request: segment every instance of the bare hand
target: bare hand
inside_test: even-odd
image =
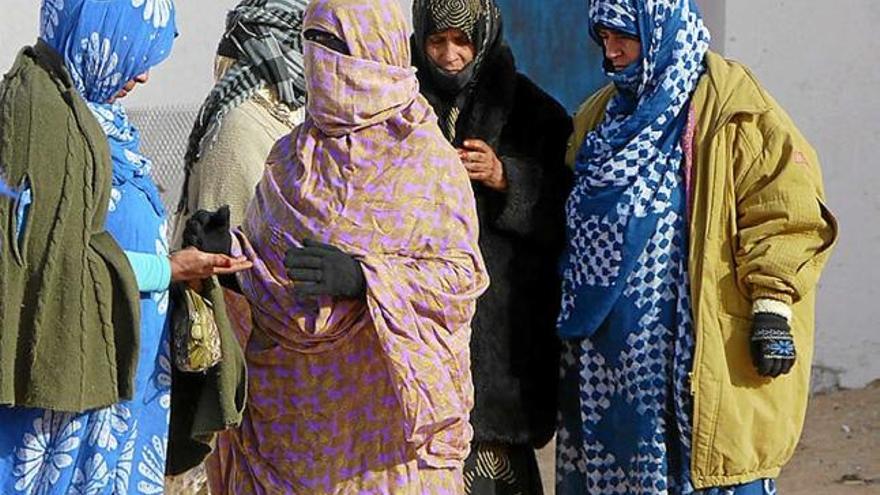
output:
[[[173,253],[170,257],[172,272],[172,282],[187,282],[205,279],[215,275],[224,275],[237,273],[251,268],[253,264],[244,257],[234,258],[226,255],[206,253],[192,247]]]
[[[476,139],[465,140],[463,144],[464,148],[458,150],[460,158],[468,172],[470,179],[481,183],[494,190],[503,192],[507,190],[508,186],[504,172],[503,165],[493,149],[484,141]]]

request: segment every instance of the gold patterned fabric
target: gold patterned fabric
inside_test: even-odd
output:
[[[308,40],[304,45],[308,98],[306,123],[276,144],[238,237],[254,268],[239,278],[252,310],[255,328],[246,353],[250,372],[249,407],[241,428],[222,437],[212,465],[214,493],[284,493],[309,494],[387,493],[420,495],[463,493],[462,468],[473,432],[468,421],[473,402],[469,351],[470,325],[477,299],[489,284],[477,243],[478,229],[472,188],[454,150],[444,139],[429,104],[420,96],[410,58],[406,24],[396,2],[341,0],[324,0],[311,3],[303,27],[328,32],[347,42],[350,57]],[[366,300],[296,299],[282,261],[287,250],[309,238],[335,245],[360,260],[367,282]]]

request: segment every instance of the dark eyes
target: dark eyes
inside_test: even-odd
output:
[[[470,43],[468,38],[464,36],[457,36],[449,39],[454,45],[461,46],[465,46]],[[443,44],[447,42],[447,38],[440,36],[435,37],[429,36],[427,39],[427,43],[431,45],[439,45]]]
[[[610,32],[606,30],[601,30],[597,33],[600,40],[606,41],[613,37],[629,41],[640,41],[637,37],[625,33],[619,32]]]
[[[310,41],[319,42],[325,42],[330,41],[335,39],[335,37],[331,35],[325,34],[312,34],[310,35],[306,35],[306,39]]]
[[[454,32],[450,33],[437,33],[427,36],[426,43],[430,45],[442,45],[448,43],[458,46],[465,46],[470,45],[471,41],[466,34],[459,32]]]
[[[333,34],[318,30],[310,29],[303,34],[304,40],[315,42],[342,54],[346,55],[350,55],[350,52],[345,42],[340,39]]]

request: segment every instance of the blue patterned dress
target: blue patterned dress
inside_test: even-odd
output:
[[[65,413],[39,409],[9,408],[0,411],[0,494],[157,494],[163,492],[170,403],[171,371],[167,317],[169,299],[168,290],[141,294],[141,340],[134,398],[106,408],[82,414]],[[161,255],[168,254],[165,214],[149,174],[149,162],[135,153],[137,132],[130,127],[127,132],[128,146],[122,147],[118,139],[111,138],[112,150],[127,157],[125,162],[114,157],[113,187],[106,227],[124,250]],[[105,128],[112,127],[105,115],[124,117],[121,107],[92,106]]]
[[[3,495],[47,495],[161,494],[164,490],[164,477],[170,408],[171,370],[169,333],[167,323],[168,291],[141,293],[141,325],[139,358],[133,398],[102,409],[80,413],[14,407],[0,409],[0,491]],[[113,161],[113,183],[106,228],[124,250],[165,256],[168,251],[165,214],[157,190],[149,174],[150,162],[138,153],[138,132],[130,125],[121,106],[104,104],[127,82],[167,58],[175,35],[172,0],[121,0],[107,3],[88,0],[44,0],[41,10],[41,38],[61,54],[80,94],[85,98],[107,136]]]
[[[590,8],[591,35],[602,45],[596,26],[616,29],[642,40],[642,59],[623,70],[607,73],[619,90],[609,103],[604,120],[586,136],[575,163],[576,183],[567,205],[569,245],[563,261],[564,286],[559,331],[566,340],[561,368],[560,424],[557,441],[557,493],[561,495],[602,494],[643,495],[773,495],[776,490],[773,480],[758,480],[742,486],[695,491],[690,476],[690,465],[693,406],[688,375],[692,368],[695,342],[689,297],[687,204],[684,184],[682,138],[686,125],[690,98],[705,69],[703,61],[710,38],[693,0],[592,0]]]

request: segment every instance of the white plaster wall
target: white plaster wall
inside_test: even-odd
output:
[[[20,47],[35,41],[38,33],[38,16],[39,2],[34,0],[0,0],[0,72],[5,73],[11,65]]]
[[[880,378],[880,333],[877,326],[880,320],[880,166],[877,159],[880,154],[880,38],[875,30],[880,20],[880,2],[873,0],[731,0],[725,2],[725,55],[747,63],[789,113],[817,149],[821,157],[830,207],[838,216],[841,228],[841,240],[822,280],[819,295],[816,363],[843,371],[842,385],[856,387]]]
[[[725,17],[725,6],[723,1],[717,0],[696,0],[703,15],[705,23],[711,32],[712,38],[711,48],[718,52],[723,53],[724,49]]]

